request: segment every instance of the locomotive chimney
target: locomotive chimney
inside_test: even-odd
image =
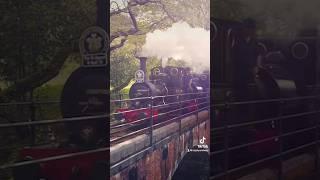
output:
[[[146,69],[146,65],[147,57],[138,57],[140,61],[140,70],[142,70],[144,72],[145,76],[144,75],[144,80],[146,80],[147,75],[146,77],[147,74]]]

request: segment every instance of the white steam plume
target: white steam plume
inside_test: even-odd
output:
[[[283,36],[290,35],[294,36],[298,33],[305,28],[318,28],[320,21],[320,12],[319,14],[320,1],[318,0],[262,0],[234,0],[235,2],[237,1],[245,5],[244,10],[248,16],[255,18],[257,21],[262,22],[266,25],[268,32],[275,34],[279,33]]]
[[[210,69],[210,32],[204,29],[200,28],[193,28],[184,22],[179,22],[174,24],[169,28],[164,31],[157,30],[152,33],[148,33],[146,37],[146,43],[142,49],[141,55],[146,56],[156,56],[163,59],[166,63],[167,59],[171,57],[177,60],[183,60],[196,72],[200,72]]]

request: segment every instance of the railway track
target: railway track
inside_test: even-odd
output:
[[[110,139],[111,141],[116,138],[121,137],[127,133],[128,133],[129,126],[130,128],[131,126],[131,125],[127,123],[121,123],[113,121],[113,122],[110,123]]]
[[[110,125],[110,141],[113,143],[111,144],[116,143],[120,141],[125,141],[129,139],[144,133],[143,129],[144,130],[146,130],[148,128],[146,124],[128,123],[113,123],[111,124]]]
[[[150,124],[148,120],[146,119],[140,119],[135,122],[129,123],[120,123],[113,121],[110,125],[110,140],[111,144],[116,144],[120,142],[122,142],[135,137],[139,135],[147,133],[150,129]],[[167,116],[166,119],[159,122],[153,124],[153,128],[156,129],[161,126],[171,122],[180,117],[182,117],[188,113],[184,114],[178,114],[175,116]],[[162,113],[158,115],[158,117],[167,115],[167,113]]]
[[[169,123],[174,122],[182,118],[191,114],[197,113],[199,110],[208,105],[207,96],[203,97],[203,94],[207,94],[209,92],[205,92],[201,93],[192,93],[173,95],[167,97],[178,97],[176,101],[172,102],[168,102],[164,104],[157,104],[151,107],[147,107],[132,109],[125,107],[124,109],[121,105],[117,105],[120,107],[115,107],[116,112],[111,113],[110,118],[110,140],[111,146],[136,137],[143,134],[149,134],[151,130],[159,128]],[[119,100],[111,100],[112,103],[120,103],[129,101],[131,104],[135,101],[139,100],[141,102],[151,97],[144,97],[142,98],[129,99]],[[151,98],[155,101],[159,96]],[[165,96],[160,96],[165,99]],[[154,102],[150,104],[155,104]],[[193,96],[198,95],[195,97]]]

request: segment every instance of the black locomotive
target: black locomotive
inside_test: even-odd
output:
[[[291,118],[290,121],[282,121],[281,125],[276,121],[270,121],[263,123],[249,123],[259,120],[278,117],[285,115],[309,111],[315,108],[316,104],[310,100],[302,100],[297,97],[319,94],[318,84],[319,70],[319,64],[317,51],[318,47],[318,36],[317,31],[310,29],[304,30],[293,39],[285,38],[281,38],[255,37],[255,24],[253,20],[247,20],[239,22],[216,19],[212,19],[211,28],[211,60],[213,76],[213,104],[220,104],[233,103],[236,105],[220,108],[217,106],[211,111],[215,113],[215,117],[211,124],[213,129],[218,129],[228,124],[240,124],[246,122],[250,125],[230,129],[228,135],[230,140],[229,145],[231,147],[273,137],[278,135],[280,131],[285,132],[289,132],[309,125],[313,123],[310,117],[305,117]],[[274,139],[243,148],[230,153],[230,162],[229,166],[234,167],[247,162],[274,154],[279,153],[279,139],[275,138]],[[214,131],[211,144],[211,150],[216,151],[225,148],[225,138],[227,135],[225,131]],[[287,138],[282,149],[287,149],[297,144],[305,142],[307,139],[311,140],[314,134],[310,133],[297,137]],[[215,155],[213,165],[214,171],[218,171],[218,167],[222,167],[224,163],[223,156]],[[281,99],[286,98],[298,99],[287,102],[275,101],[267,101],[264,103],[253,103],[262,100]]]
[[[145,75],[143,78],[132,85],[129,92],[129,96],[131,100],[130,104],[128,108],[122,108],[117,110],[117,112],[122,114],[116,118],[119,120],[123,119],[127,122],[132,123],[145,118],[150,118],[151,116],[155,116],[154,123],[157,123],[170,117],[167,116],[175,116],[180,114],[194,111],[199,108],[205,107],[205,102],[209,103],[207,98],[209,90],[209,72],[200,74],[196,74],[192,73],[190,68],[176,67],[171,66],[161,67],[153,67],[148,80]],[[140,57],[140,62],[142,74],[146,74],[146,57]],[[173,110],[181,108],[181,111],[174,112]],[[170,111],[173,113],[165,113]],[[150,108],[152,105],[154,108]]]
[[[28,164],[25,166],[20,166],[13,169],[14,180],[35,179],[53,179],[66,180],[75,179],[80,180],[97,179],[105,177],[107,172],[103,167],[107,167],[109,158],[107,149],[109,136],[108,124],[109,122],[107,114],[109,106],[108,100],[108,95],[106,92],[108,80],[107,71],[107,67],[100,67],[90,68],[80,67],[71,74],[66,83],[62,92],[60,105],[63,118],[68,135],[65,140],[56,144],[49,144],[44,146],[30,147],[25,147],[19,152],[20,160],[24,161],[41,160],[33,164]],[[94,150],[100,149],[94,153],[82,153]],[[81,155],[75,156],[78,152]]]

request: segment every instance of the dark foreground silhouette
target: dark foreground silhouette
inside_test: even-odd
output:
[[[188,152],[180,163],[176,171],[173,176],[172,180],[185,180],[189,179],[196,180],[208,180],[209,178],[210,171],[209,160],[209,154],[206,152]]]

